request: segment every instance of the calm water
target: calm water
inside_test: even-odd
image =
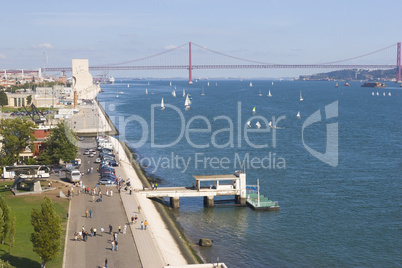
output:
[[[255,184],[258,178],[261,186],[261,193],[273,200],[278,200],[282,210],[278,212],[256,212],[248,208],[225,207],[203,208],[202,199],[180,198],[180,208],[175,214],[192,241],[197,244],[199,238],[208,237],[214,240],[212,248],[200,249],[207,261],[223,261],[230,267],[317,267],[328,266],[349,267],[353,266],[386,267],[401,267],[401,198],[402,150],[401,125],[402,89],[391,83],[387,83],[389,88],[376,90],[360,87],[361,83],[352,82],[350,88],[340,85],[337,89],[334,82],[297,82],[253,80],[253,87],[249,87],[250,80],[208,81],[199,81],[190,86],[184,81],[157,81],[117,80],[117,84],[101,86],[104,91],[98,98],[121,132],[120,138],[138,153],[140,163],[147,167],[146,171],[163,180],[160,186],[191,185],[194,181],[193,175],[216,174],[230,174],[239,169],[247,171],[247,184]],[[321,153],[326,151],[327,125],[338,123],[338,165],[334,167],[322,162],[307,151],[306,147]],[[323,120],[304,128],[303,144],[302,131],[304,121],[318,110]],[[338,101],[338,116],[326,119],[325,106]],[[184,110],[183,87],[192,97],[191,110]],[[245,132],[245,123],[250,120],[252,125],[251,129],[256,130],[255,124],[258,120],[262,126],[258,132]],[[277,119],[278,130],[266,132],[266,122]],[[329,139],[332,143],[337,134],[329,130]],[[167,107],[161,112],[160,105],[162,97]],[[177,98],[170,94],[176,85]],[[301,89],[304,101],[298,101]],[[331,152],[331,159],[336,159],[336,152]],[[372,91],[379,92],[380,96],[372,96]],[[296,118],[297,111],[301,112],[301,119]],[[273,96],[267,98],[268,88]],[[256,114],[251,113],[256,106]]]

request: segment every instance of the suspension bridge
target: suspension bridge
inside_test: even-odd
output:
[[[375,51],[354,57],[336,61],[316,64],[282,64],[261,62],[229,55],[190,42],[180,46],[155,54],[137,59],[118,63],[93,66],[89,66],[89,71],[114,71],[131,70],[135,71],[140,70],[184,70],[188,71],[188,78],[190,85],[192,82],[193,70],[222,69],[396,69],[396,81],[401,81],[401,42],[397,43]],[[34,70],[4,70],[5,73],[17,73],[15,72],[30,73],[37,72],[41,73],[48,72],[72,72],[72,67],[47,67]],[[377,63],[382,60],[384,63]],[[396,62],[395,59],[395,51],[396,53]]]

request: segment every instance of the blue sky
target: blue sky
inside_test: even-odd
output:
[[[71,66],[71,58],[88,58],[91,66],[128,61],[154,54],[190,41],[217,51],[238,57],[264,62],[290,64],[304,64],[328,62],[357,56],[389,46],[402,40],[402,0],[355,0],[321,1],[271,0],[241,1],[237,0],[193,1],[186,0],[146,1],[88,1],[84,0],[54,1],[10,1],[0,7],[0,69],[25,68],[38,68],[43,66],[43,53],[46,52],[46,67],[58,67]],[[272,76],[283,76],[318,71],[316,70],[276,70],[271,72]]]

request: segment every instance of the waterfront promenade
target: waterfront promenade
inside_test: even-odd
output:
[[[106,196],[106,186],[102,186],[103,202],[94,202],[91,195],[82,193],[78,196],[73,197],[70,206],[70,217],[68,223],[64,263],[63,267],[95,267],[104,265],[104,257],[108,258],[108,267],[158,267],[171,266],[186,267],[187,263],[174,239],[151,200],[139,195],[132,191],[132,195],[127,191],[122,191],[119,195],[116,187],[107,186],[108,190],[113,189],[113,196]],[[116,170],[116,175],[126,180],[129,178],[134,189],[142,189],[142,184],[139,179],[121,145],[115,138],[109,138],[113,144],[116,158],[120,165]],[[127,225],[127,234],[118,235],[119,251],[111,251],[112,246],[109,242],[111,235],[107,234],[102,237],[89,237],[87,242],[73,240],[74,232],[80,231],[83,225],[88,232],[91,227],[96,227],[99,235],[101,226],[109,233],[109,224],[113,225],[113,231],[117,230],[117,225]],[[97,113],[92,111],[91,107],[86,107],[72,117],[72,123],[78,133],[93,132],[95,124],[88,122],[96,122],[95,117]],[[93,163],[94,159],[81,154],[83,172],[92,166],[95,172],[90,175],[85,175],[83,179],[84,184],[91,188],[95,186],[99,175],[96,171],[97,164]],[[95,138],[87,138],[79,143],[81,152],[86,148],[95,145]],[[88,208],[93,210],[93,218],[85,218],[85,212]],[[148,223],[147,230],[141,230],[140,222],[146,219]],[[135,214],[138,218],[137,224],[129,224],[130,220]],[[106,117],[99,121],[107,122]],[[99,111],[100,117],[104,117],[103,113]],[[138,206],[141,206],[141,211],[138,211]]]

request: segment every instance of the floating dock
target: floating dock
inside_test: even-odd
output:
[[[246,190],[246,202],[248,206],[255,210],[268,211],[279,211],[280,209],[279,204],[278,206],[278,201],[273,201],[261,194],[260,193],[259,182],[257,182],[257,185],[247,185]]]

